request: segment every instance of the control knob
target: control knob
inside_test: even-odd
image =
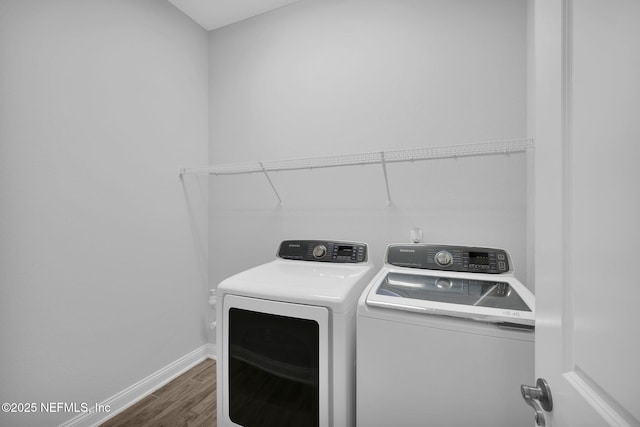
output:
[[[314,258],[319,259],[325,256],[327,252],[327,250],[325,246],[323,245],[318,245],[314,247],[312,253],[314,257]]]
[[[446,267],[450,266],[453,262],[453,257],[450,252],[444,250],[440,250],[442,251],[437,252],[434,258],[435,261],[439,266]]]

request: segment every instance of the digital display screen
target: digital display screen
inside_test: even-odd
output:
[[[489,258],[489,254],[486,252],[469,252],[469,263],[471,264],[482,265],[489,265],[490,263]]]
[[[351,257],[355,248],[352,246],[338,246],[337,252],[337,256],[342,257],[342,256],[347,257]]]

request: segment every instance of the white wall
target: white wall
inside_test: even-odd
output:
[[[60,0],[54,1],[0,0],[0,402],[100,402],[208,342],[206,295],[206,185],[196,181],[182,183],[177,174],[178,164],[199,164],[207,161],[208,84],[207,33],[164,0]],[[0,425],[52,426],[74,417],[77,413],[18,415],[0,414]]]
[[[526,0],[307,0],[210,33],[210,164],[281,159],[463,143],[524,137],[527,131],[527,41]],[[518,276],[526,282],[527,236],[527,162],[524,153],[510,156],[482,157],[389,165],[389,176],[393,205],[387,208],[382,169],[378,166],[273,173],[272,178],[285,203],[280,207],[265,178],[260,175],[210,177],[210,280],[213,287],[224,278],[247,267],[273,259],[279,241],[286,238],[317,238],[362,240],[370,244],[372,259],[380,266],[387,243],[408,241],[410,228],[422,227],[426,242],[494,246],[510,250]]]
[[[534,32],[535,22],[535,0],[526,0],[527,8],[527,99],[527,136],[536,138],[535,125],[535,105],[536,101],[535,90],[535,36]],[[534,174],[535,165],[534,160],[534,152],[527,156],[527,250],[526,266],[527,268],[526,276],[529,287],[532,291],[535,291],[535,232],[534,228],[535,220],[535,188],[534,183],[535,179]]]

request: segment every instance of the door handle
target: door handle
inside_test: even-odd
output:
[[[525,385],[521,385],[521,394],[526,403],[534,409],[536,424],[542,427],[546,426],[546,420],[545,411],[550,412],[553,408],[553,403],[550,389],[546,379],[538,378],[536,382],[536,387]]]

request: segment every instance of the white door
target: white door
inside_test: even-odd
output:
[[[555,406],[547,416],[547,424],[555,427],[616,426],[640,426],[640,54],[640,0],[535,0],[536,84],[535,216],[536,327],[536,376],[547,379]]]

